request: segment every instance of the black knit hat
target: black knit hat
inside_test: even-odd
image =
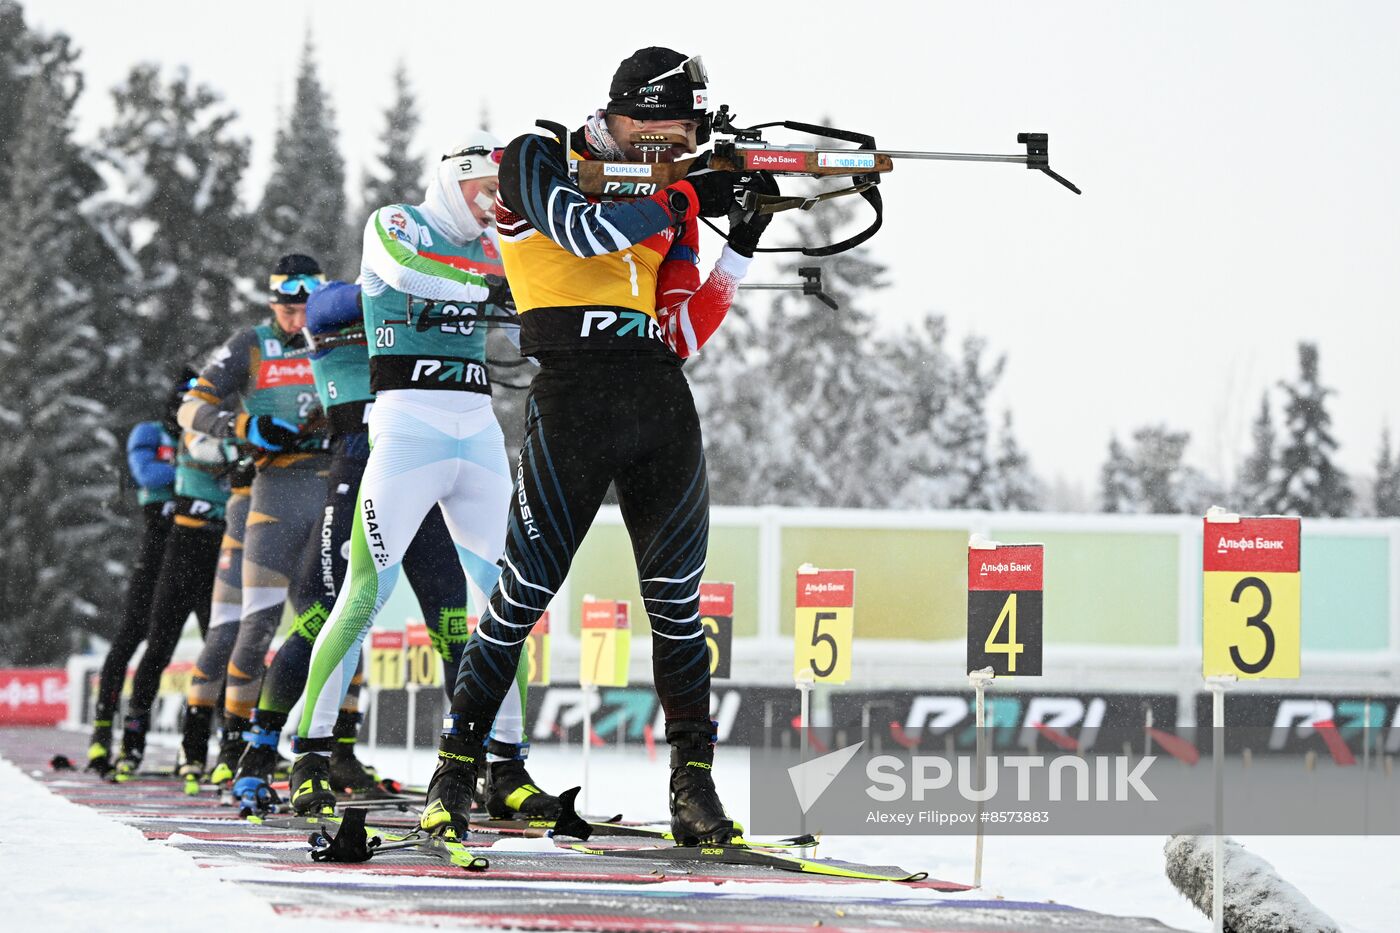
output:
[[[637,51],[622,61],[615,72],[610,85],[607,112],[629,116],[641,120],[668,119],[697,119],[703,122],[708,104],[707,77],[699,57],[685,55],[665,47],[648,47]]]
[[[322,270],[318,262],[312,257],[302,254],[286,254],[279,259],[272,273],[282,275],[322,275]]]

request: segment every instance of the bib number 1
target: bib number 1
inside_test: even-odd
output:
[[[622,259],[628,265],[630,272],[629,276],[631,295],[634,297],[639,296],[638,277],[635,259],[630,252],[623,254]]]

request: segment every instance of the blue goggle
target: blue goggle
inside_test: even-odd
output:
[[[291,296],[304,294],[308,296],[327,282],[324,275],[311,275],[307,274],[289,275],[275,275],[270,276],[269,285],[271,291],[276,294]]]

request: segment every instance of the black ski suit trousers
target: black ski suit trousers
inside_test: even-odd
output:
[[[699,619],[699,586],[707,555],[710,503],[700,427],[692,397],[678,360],[598,351],[587,351],[544,361],[530,388],[526,437],[520,455],[500,579],[463,658],[452,707],[461,729],[490,726],[513,679],[524,641],[563,580],[611,484],[615,484],[620,509],[632,543],[645,609],[652,629],[654,681],[667,721],[709,721],[710,675],[708,650]]]

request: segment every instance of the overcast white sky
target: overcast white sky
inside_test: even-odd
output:
[[[406,60],[425,116],[421,148],[434,149],[488,108],[497,134],[512,137],[542,116],[572,124],[603,101],[615,63],[638,46],[659,44],[705,55],[714,102],[728,102],[744,121],[834,118],[891,148],[1013,152],[1017,131],[1049,131],[1052,166],[1085,189],[1083,198],[1016,166],[902,162],[884,184],[887,224],[872,244],[895,281],[882,326],[898,331],[904,320],[934,309],[947,315],[956,335],[978,331],[1010,359],[998,404],[1010,406],[1037,470],[1093,488],[1109,436],[1157,420],[1193,432],[1189,459],[1216,474],[1230,473],[1248,445],[1248,426],[1264,388],[1296,372],[1296,341],[1318,340],[1344,468],[1370,473],[1383,424],[1397,422],[1400,265],[1400,118],[1400,4],[1380,2],[1023,2],[700,4],[382,2],[291,0],[208,5],[168,0],[26,0],[30,24],[70,32],[81,49],[89,88],[80,108],[80,133],[89,139],[111,112],[108,91],[137,60],[182,64],[228,97],[254,144],[253,191],[266,176],[277,115],[287,107],[305,28],[314,30],[322,76],[334,99],[352,179],[372,156],[396,61]]]

